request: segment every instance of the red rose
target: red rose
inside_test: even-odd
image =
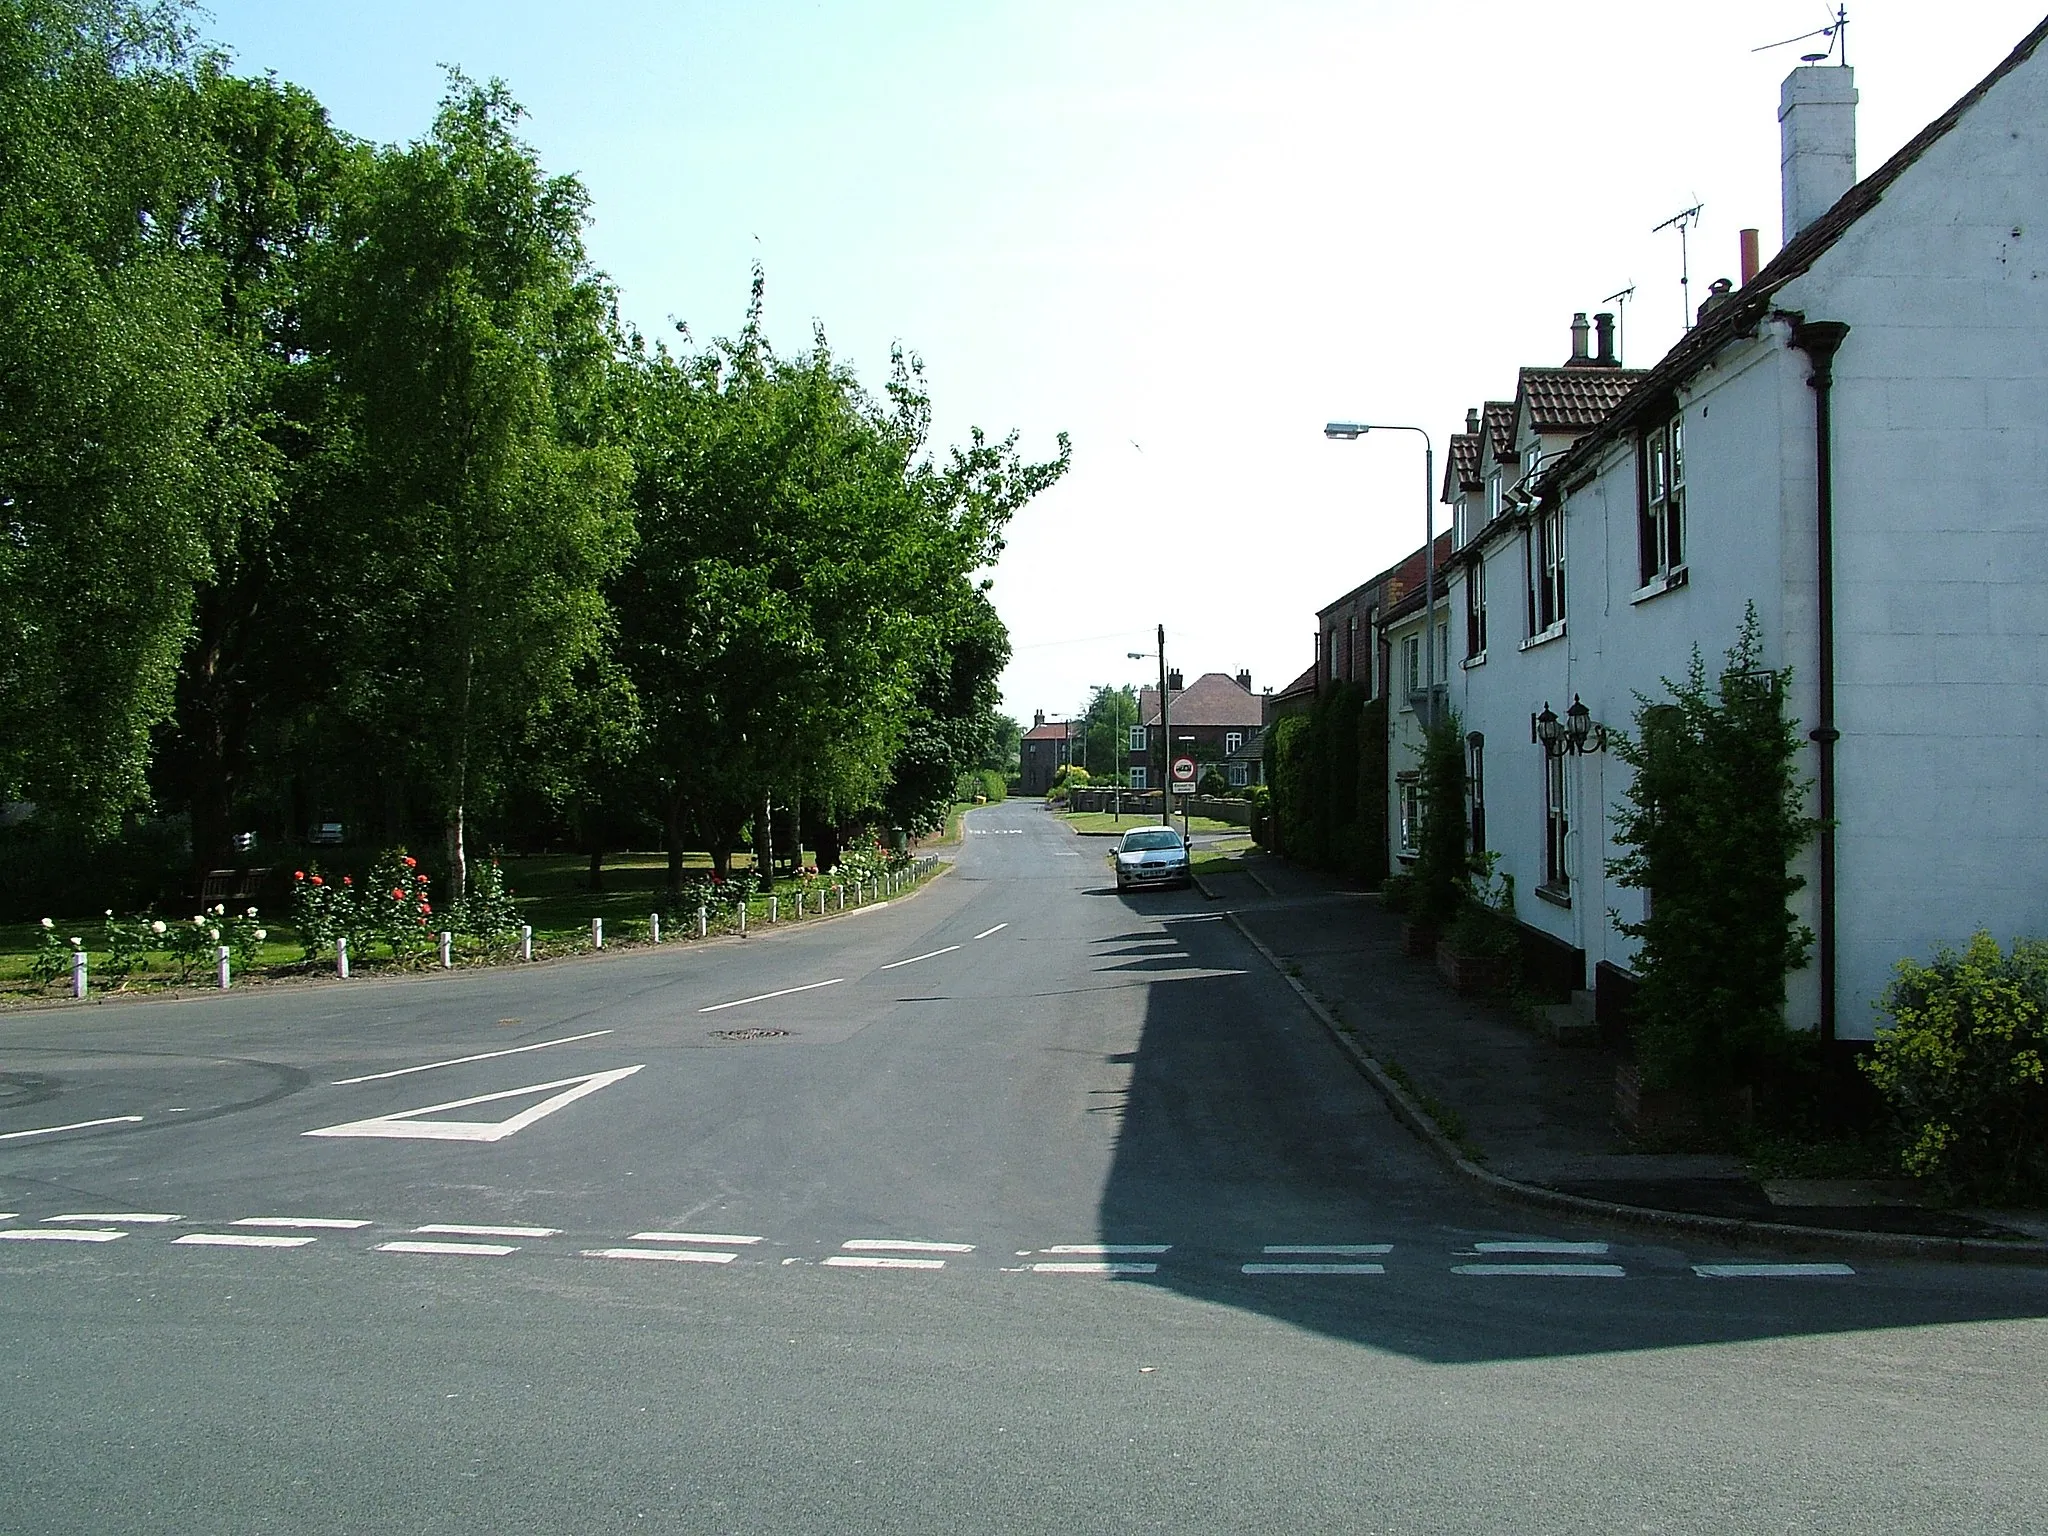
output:
[[[403,856],[402,861],[406,867],[411,868],[416,867],[416,859],[410,856]]]
[[[352,886],[352,877],[344,876],[342,882],[344,886]]]
[[[295,881],[303,881],[306,877],[304,871],[295,871],[294,876]]]
[[[428,877],[424,874],[416,876],[417,884],[425,885],[429,883]]]
[[[431,906],[423,901],[420,906],[420,910],[422,914],[431,914],[432,910]]]
[[[402,889],[394,888],[391,893],[393,900],[402,901],[406,898]]]
[[[316,874],[312,878],[311,883],[317,886],[325,884],[322,878]],[[346,876],[343,883],[347,883]]]

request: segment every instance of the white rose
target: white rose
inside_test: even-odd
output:
[[[69,942],[73,949],[77,949],[82,948],[82,942],[80,938],[74,936],[70,938]]]
[[[214,909],[215,915],[225,916],[225,909],[224,904],[217,904]]]
[[[41,920],[41,927],[46,930],[54,930],[54,923],[52,919],[46,917]]]
[[[162,936],[166,931],[166,924],[161,920],[155,920],[150,924],[152,934]]]
[[[255,906],[250,906],[247,910],[246,916],[252,919],[257,917],[259,909]]]
[[[114,916],[113,909],[106,909],[105,916],[110,919]]]
[[[254,937],[256,941],[261,942],[267,939],[267,930],[263,928],[257,928],[254,932]]]
[[[210,938],[217,943],[222,935],[217,927],[209,930]]]

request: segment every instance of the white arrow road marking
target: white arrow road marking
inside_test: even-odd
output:
[[[918,962],[924,959],[932,958],[958,950],[962,946],[955,944],[939,950],[882,965],[877,969],[884,970],[897,968]]]
[[[613,1032],[608,1029],[511,1048],[333,1081],[333,1086],[345,1086],[398,1077],[454,1065],[464,1064],[534,1051],[562,1044],[579,1042],[608,1035]]]
[[[835,978],[828,980],[757,995],[705,1007],[698,1010],[700,1014],[719,1011],[733,1007],[795,994],[841,983],[845,978]]]
[[[0,1141],[15,1140],[113,1124],[140,1123],[144,1117],[137,1115],[124,1115],[62,1125],[4,1133],[0,1133]]]
[[[644,1064],[440,1103],[413,1110],[302,1132],[307,1137],[358,1137],[499,1142],[579,1099],[643,1070]],[[563,1090],[500,1122],[432,1120],[419,1118],[445,1111],[557,1090]]]
[[[265,1235],[249,1233],[189,1233],[174,1240],[174,1245],[188,1245],[277,1248],[294,1248],[312,1244],[318,1240],[312,1236]]]

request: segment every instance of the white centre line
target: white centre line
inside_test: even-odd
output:
[[[1841,1277],[1853,1276],[1856,1272],[1849,1264],[1836,1262],[1815,1262],[1811,1263],[1715,1263],[1695,1264],[1691,1266],[1696,1275],[1709,1278],[1774,1278]]]
[[[974,1251],[973,1244],[908,1240],[878,1240],[858,1239],[842,1242],[842,1249],[855,1252],[898,1252],[966,1254]]]
[[[0,1232],[0,1240],[75,1242],[108,1242],[124,1237],[125,1233],[115,1230],[22,1228]]]
[[[1081,1243],[1053,1245],[1039,1251],[1050,1254],[1105,1256],[1128,1255],[1161,1255],[1170,1251],[1172,1244],[1119,1244]]]
[[[1625,1275],[1624,1267],[1614,1264],[1534,1263],[1523,1264],[1501,1263],[1452,1265],[1452,1273],[1474,1276],[1530,1276],[1619,1278]]]
[[[100,1225],[117,1224],[172,1224],[184,1219],[179,1214],[132,1212],[128,1213],[79,1213],[56,1215],[46,1219],[51,1222],[76,1222]]]
[[[201,1233],[186,1234],[174,1240],[174,1245],[189,1245],[276,1248],[297,1248],[317,1242],[314,1236],[289,1236],[246,1233]]]
[[[1008,927],[1009,923],[1005,922],[995,925],[974,936],[974,940],[984,939]]]
[[[1242,1266],[1242,1272],[1247,1275],[1383,1275],[1386,1271],[1384,1265],[1373,1263],[1247,1263]]]
[[[1392,1243],[1367,1243],[1363,1244],[1278,1245],[1265,1245],[1261,1251],[1268,1256],[1346,1256],[1385,1255],[1392,1252]]]
[[[766,993],[700,1008],[698,1012],[703,1014],[804,992],[841,983],[846,978],[833,978],[828,980]]]
[[[237,1227],[318,1230],[356,1230],[373,1225],[369,1220],[358,1219],[269,1217],[239,1218],[230,1224]]]
[[[1033,1272],[1042,1273],[1104,1275],[1147,1275],[1157,1273],[1158,1265],[1153,1263],[1100,1261],[1035,1262],[1031,1267]]]
[[[513,1246],[473,1243],[418,1241],[395,1241],[376,1245],[379,1251],[413,1254],[458,1254],[478,1256],[506,1256],[518,1250]]]
[[[883,965],[877,968],[881,970],[894,969],[958,950],[962,946],[955,944],[938,950]]]
[[[582,1250],[583,1257],[629,1260],[650,1260],[707,1264],[725,1264],[733,1261],[738,1257],[736,1253],[687,1249],[652,1249],[625,1247]]]
[[[632,1234],[630,1241],[638,1242],[692,1243],[725,1246],[748,1246],[760,1243],[763,1239],[759,1236],[745,1235],[654,1231],[643,1231]]]
[[[1603,1241],[1581,1241],[1525,1240],[1477,1242],[1473,1246],[1475,1252],[1489,1254],[1604,1255],[1609,1252],[1609,1244]]]
[[[56,1134],[69,1131],[116,1124],[139,1123],[145,1117],[138,1115],[123,1115],[48,1127],[4,1133],[0,1133],[0,1141],[4,1141]]]
[[[455,1236],[490,1237],[507,1237],[535,1239],[558,1235],[561,1229],[523,1226],[502,1226],[455,1224],[429,1224],[414,1227],[415,1233]]]
[[[0,1212],[0,1220],[13,1220],[20,1214],[16,1212]]]
[[[398,1077],[460,1064],[465,1064],[529,1052],[562,1044],[574,1043],[607,1035],[614,1031],[607,1029],[558,1039],[409,1067],[333,1081],[332,1086],[345,1086]]]
[[[936,1270],[945,1268],[945,1259],[840,1254],[823,1259],[824,1266],[869,1269],[903,1269]]]

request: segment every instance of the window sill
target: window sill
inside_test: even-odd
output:
[[[1519,650],[1526,652],[1563,637],[1566,632],[1566,621],[1561,619],[1520,643]]]
[[[1639,604],[1670,591],[1682,588],[1689,584],[1689,568],[1682,565],[1657,576],[1630,596],[1628,600],[1631,605]]]
[[[1463,659],[1459,664],[1462,670],[1468,670],[1484,665],[1487,660],[1487,653],[1484,649]]]
[[[1571,909],[1572,903],[1568,887],[1562,887],[1546,884],[1539,884],[1534,887],[1534,894],[1540,899],[1562,908]]]

